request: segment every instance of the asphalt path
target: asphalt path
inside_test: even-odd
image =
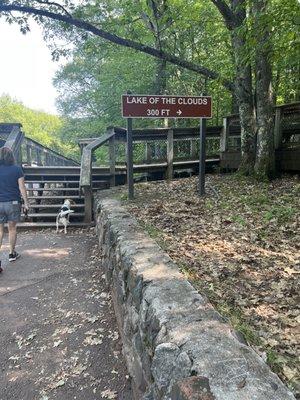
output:
[[[0,254],[4,271],[0,276],[0,400],[71,400],[130,399],[130,385],[122,352],[122,348],[109,292],[105,282],[102,268],[100,262],[94,229],[72,230],[66,235],[49,230],[30,232],[20,232],[17,251],[22,255],[20,259],[13,263],[8,262],[7,238]]]

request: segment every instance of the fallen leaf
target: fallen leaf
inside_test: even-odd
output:
[[[106,390],[101,392],[101,394],[102,398],[103,398],[107,399],[112,400],[116,398],[117,398],[117,392],[113,391],[109,389]]]

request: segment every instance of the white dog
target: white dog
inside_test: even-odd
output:
[[[70,214],[75,212],[73,211],[75,210],[71,210],[71,205],[75,203],[72,200],[68,199],[66,199],[59,212],[56,219],[56,231],[57,233],[59,229],[59,225],[62,224],[64,227],[64,233],[67,234],[67,225],[68,227],[69,223]]]

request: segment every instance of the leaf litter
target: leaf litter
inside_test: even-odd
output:
[[[283,380],[299,394],[299,364],[300,336],[299,323],[300,319],[299,300],[300,247],[299,240],[300,214],[300,184],[296,177],[285,177],[269,183],[259,183],[250,179],[246,180],[234,175],[209,175],[207,179],[207,195],[203,198],[199,197],[197,191],[198,178],[194,177],[166,182],[137,184],[135,200],[130,202],[124,202],[129,211],[135,216],[142,226],[168,253],[186,276],[202,294],[206,295],[218,310],[229,319],[232,325],[243,334],[246,340]]]

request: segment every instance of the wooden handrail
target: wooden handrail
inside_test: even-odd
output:
[[[11,131],[4,145],[5,147],[9,147],[12,150],[17,163],[21,164],[22,160],[21,159],[21,146],[24,138],[24,134],[20,129],[19,127],[15,126],[13,126]]]
[[[106,134],[96,139],[83,148],[81,161],[80,178],[80,184],[79,182],[80,189],[84,189],[85,205],[85,222],[91,223],[92,219],[92,209],[93,205],[92,184],[92,154],[94,150],[95,150],[109,141],[114,140],[115,132],[113,128],[109,128]],[[110,149],[110,157],[112,157],[115,164],[114,150]],[[110,172],[115,174],[115,168],[111,166]],[[114,175],[113,180],[114,182]]]
[[[71,158],[62,155],[54,150],[49,148],[30,138],[25,137],[25,139],[24,144],[29,146],[32,148],[37,149],[43,152],[57,160],[59,164],[65,165],[66,163],[71,166],[79,166],[79,162]]]
[[[280,105],[276,105],[275,108],[287,108],[294,107],[298,107],[300,106],[300,102],[299,101],[297,102],[289,103]]]
[[[168,134],[170,128],[146,128],[142,129],[133,129],[133,142],[143,142],[161,140],[167,140]],[[199,136],[199,127],[195,127],[191,128],[172,128],[174,135],[174,140],[186,140],[197,139]],[[207,127],[207,137],[214,138],[220,137],[222,126],[220,126]],[[116,141],[126,142],[126,130],[121,130],[121,128],[109,128],[114,129]],[[96,138],[87,138],[83,139],[79,139],[78,142],[79,146],[83,148],[85,146],[93,142]]]
[[[65,156],[47,147],[32,139],[25,136],[21,129],[22,125],[19,123],[0,123],[0,130],[4,137],[4,145],[12,149],[16,160],[20,164],[22,164],[22,153],[26,154],[26,160],[27,164],[32,165],[32,151],[36,152],[36,161],[38,165],[45,166],[43,165],[54,166],[56,165],[61,166],[79,166],[79,163],[75,160],[71,158]],[[42,155],[44,155],[44,161]],[[23,145],[25,148],[22,149]]]
[[[80,182],[80,186],[82,187],[86,187],[91,186],[92,176],[92,154],[94,150],[95,150],[107,142],[112,138],[114,137],[115,133],[114,131],[110,131],[105,134],[99,138],[95,139],[95,140],[84,147],[81,160]]]

